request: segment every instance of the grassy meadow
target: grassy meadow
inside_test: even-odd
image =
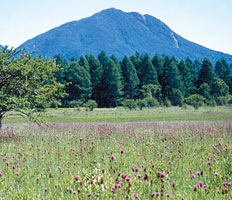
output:
[[[232,199],[232,107],[215,107],[209,108],[203,107],[196,111],[192,108],[186,109],[171,107],[128,111],[122,108],[110,109],[98,109],[91,111],[68,109],[49,109],[47,117],[48,124],[40,126],[32,124],[17,116],[10,115],[4,119],[4,129],[0,134],[0,199],[124,199],[171,199],[175,200],[182,199]]]
[[[122,107],[112,108],[97,108],[92,111],[88,111],[84,108],[70,108],[48,109],[46,111],[46,116],[45,118],[46,122],[54,123],[73,122],[127,122],[150,121],[170,121],[203,120],[209,121],[222,120],[232,120],[232,106],[205,107],[201,107],[197,110],[190,106],[185,109],[178,107],[169,107],[171,108],[164,107],[159,107],[148,109],[148,108],[141,110],[137,109],[131,111]],[[28,120],[20,116],[15,115],[15,113],[9,113],[3,121],[4,124],[19,123],[28,123]]]

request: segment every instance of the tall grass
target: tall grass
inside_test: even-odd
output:
[[[19,129],[13,126],[3,131],[0,136],[1,147],[0,162],[0,199],[7,199],[135,199],[232,199],[232,122],[227,121],[209,122],[201,121],[183,122],[145,122],[123,123],[55,123],[42,126],[24,125]]]

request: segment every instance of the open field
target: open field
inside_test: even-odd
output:
[[[207,121],[183,122],[140,122],[118,123],[54,123],[47,126],[41,126],[23,125],[6,129],[0,136],[1,147],[0,159],[0,199],[121,199],[189,199],[232,199],[232,122],[226,121],[211,122]]]
[[[175,200],[184,199],[200,199],[204,200],[215,199],[232,199],[232,107],[202,107],[196,111],[192,108],[185,109],[176,107],[169,108],[159,108],[129,111],[122,108],[108,109],[97,109],[91,112],[84,109],[48,109],[46,120],[50,123],[40,126],[30,123],[23,118],[10,114],[4,120],[4,129],[0,136],[0,199],[103,199],[171,199]]]
[[[208,120],[212,121],[219,120],[232,120],[232,106],[221,106],[219,107],[201,107],[197,110],[194,110],[191,106],[186,109],[175,107],[168,108],[162,107],[141,110],[134,110],[130,111],[121,107],[117,108],[102,109],[98,108],[93,111],[86,111],[83,107],[79,111],[73,108],[65,109],[61,108],[57,109],[48,109],[47,114],[46,121],[49,122],[125,122],[148,121],[172,121],[195,120]],[[4,124],[21,122],[28,122],[27,120],[21,117],[13,115],[13,117],[11,112],[9,117],[4,118]]]

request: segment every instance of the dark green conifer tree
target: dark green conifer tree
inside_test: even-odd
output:
[[[89,57],[88,62],[89,60],[90,71],[92,87],[92,99],[96,101],[98,104],[100,103],[101,87],[102,76],[103,72],[103,68],[98,59],[97,59],[91,54]]]
[[[66,88],[66,90],[68,94],[68,100],[71,101],[76,100],[81,102],[85,102],[89,100],[87,99],[90,99],[92,93],[92,89],[91,84],[90,75],[84,67],[79,65],[77,61],[74,61],[73,63],[72,61],[66,72],[66,76],[68,84]]]
[[[56,60],[56,63],[59,67],[59,72],[58,70],[55,74],[55,78],[58,79],[56,80],[63,84],[66,84],[66,80],[65,73],[69,65],[68,61],[67,60],[67,59],[62,58],[60,54],[56,55],[54,59]]]
[[[105,53],[104,51],[100,51],[102,52],[98,55],[98,59],[103,68],[103,69],[107,66],[108,62],[108,58]]]
[[[223,57],[222,59],[217,61],[215,67],[215,72],[217,77],[221,79],[228,85],[230,80],[230,72],[231,74],[229,64],[227,62]]]
[[[156,53],[152,60],[152,63],[155,68],[157,72],[158,78],[159,83],[162,84],[163,67],[164,65],[164,57],[161,57],[157,54]]]
[[[178,69],[180,73],[182,86],[182,93],[185,98],[195,91],[194,83],[197,76],[196,71],[193,70],[193,65],[190,59],[187,59],[185,63],[182,59],[178,65]]]
[[[198,88],[201,84],[206,83],[211,87],[212,83],[213,84],[215,77],[214,67],[213,66],[211,62],[208,58],[205,58],[202,65],[199,73],[198,82]]]
[[[86,57],[85,56],[81,56],[80,58],[79,65],[81,66],[89,72],[90,72],[89,62],[88,61]]]
[[[100,106],[105,107],[115,107],[121,104],[121,96],[122,95],[121,88],[122,90],[121,79],[120,74],[118,68],[113,60],[114,59],[110,59],[108,63],[105,67],[103,72],[102,85],[101,90],[102,94],[101,99]]]
[[[122,74],[123,82],[122,80],[123,90],[123,94],[124,98],[129,99],[134,99],[138,96],[139,86],[139,81],[135,67],[131,61],[127,56],[125,56],[122,62],[121,68],[122,70]]]
[[[209,83],[205,83],[201,84],[198,90],[198,94],[202,96],[208,100],[209,100],[213,99],[211,97],[210,90],[211,90],[209,85],[207,84]]]
[[[229,88],[227,84],[221,79],[219,78],[215,78],[213,83],[211,87],[211,95],[215,98],[223,96],[227,96],[229,93]]]
[[[140,77],[141,75],[140,79],[140,83],[141,85],[145,85],[150,84],[159,85],[158,78],[158,76],[155,68],[152,63],[151,59],[148,54],[145,54],[142,60],[141,66]]]
[[[141,79],[141,75],[142,63],[142,57],[137,51],[136,54],[135,54],[130,57],[130,59],[134,65],[136,69],[139,80]]]
[[[181,76],[179,71],[177,67],[177,63],[175,59],[172,59],[168,66],[168,68],[166,72],[166,83],[164,92],[165,94],[166,99],[168,99],[171,101],[172,105],[177,106],[175,105],[181,106],[183,102],[183,95],[181,91],[182,91],[182,85]]]

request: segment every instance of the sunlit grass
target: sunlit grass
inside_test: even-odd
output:
[[[55,109],[48,109],[46,113],[47,117],[44,119],[48,122],[125,122],[148,121],[172,121],[195,120],[209,120],[213,121],[218,120],[232,120],[232,107],[227,106],[222,106],[220,107],[202,107],[198,110],[194,110],[191,106],[186,109],[175,107],[168,108],[162,107],[140,110],[134,110],[130,111],[121,107],[117,108],[112,108],[108,109],[104,108],[98,108],[93,111],[86,111],[84,107],[79,110],[74,108],[65,109],[63,108]],[[4,118],[4,123],[19,123],[28,122],[28,120],[18,116],[7,116],[9,117]]]
[[[0,158],[0,199],[110,199],[204,199],[232,199],[232,145],[232,122],[226,121],[211,122],[201,121],[183,122],[150,122],[116,123],[54,123],[39,127],[35,125],[11,125],[0,134],[1,149]]]

